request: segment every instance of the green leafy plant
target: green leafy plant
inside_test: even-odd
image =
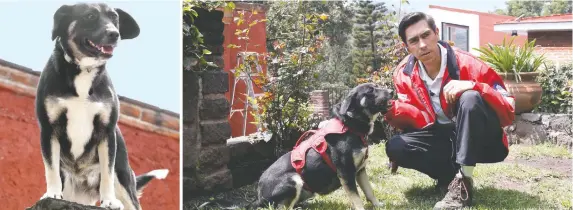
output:
[[[487,46],[483,46],[479,48],[473,48],[482,54],[478,57],[489,65],[495,70],[502,73],[513,73],[518,83],[522,80],[518,73],[525,72],[536,72],[546,60],[545,56],[535,54],[535,44],[536,40],[534,40],[527,42],[522,46],[516,45],[513,42],[516,37],[512,37],[508,42],[505,37],[501,45],[488,44]]]
[[[223,7],[226,9],[234,9],[235,7],[234,2],[216,1],[194,0],[183,0],[182,4],[183,16],[183,23],[182,27],[184,60],[189,59],[191,66],[196,66],[199,68],[192,68],[196,70],[203,70],[209,67],[217,67],[214,63],[206,61],[204,56],[211,54],[211,53],[204,44],[203,35],[195,25],[195,20],[198,16],[197,9],[204,9],[210,11],[217,8]]]
[[[513,72],[517,73],[514,68],[515,56],[516,56],[515,51],[515,45],[513,45],[513,38],[507,43],[505,37],[501,45],[497,45],[489,44],[486,46],[481,47],[478,49],[474,49],[482,54],[478,57],[488,64],[498,72]]]
[[[558,67],[554,65],[547,66],[539,72],[541,73],[537,79],[543,90],[541,103],[536,109],[537,112],[557,113],[571,113],[573,105],[573,99],[572,95],[573,89],[573,64],[569,63]]]
[[[252,103],[258,105],[258,113],[251,112],[255,119],[254,124],[262,125],[263,129],[271,132],[277,143],[275,154],[280,155],[284,150],[288,150],[303,132],[315,126],[320,120],[313,114],[309,99],[309,93],[314,90],[336,89],[336,94],[330,92],[331,102],[334,95],[341,96],[352,86],[362,82],[375,82],[392,89],[392,69],[407,55],[398,36],[396,27],[389,23],[398,21],[400,13],[386,13],[384,29],[389,31],[392,36],[383,42],[375,43],[382,55],[382,67],[372,71],[361,80],[353,77],[351,82],[347,82],[352,69],[351,55],[352,8],[344,3],[338,2],[298,1],[274,1],[261,3],[270,7],[266,14],[267,48],[268,53],[258,58],[248,58],[248,62],[260,62],[267,65],[267,73],[261,76],[252,77],[256,85],[265,92],[259,96],[247,99]],[[239,38],[239,42],[226,46],[243,52],[248,52],[247,47],[251,37],[251,25],[255,25],[265,20],[253,20],[252,16],[247,13],[238,12],[234,20],[237,27],[235,33]],[[246,65],[235,68],[239,71],[245,70]],[[342,60],[348,61],[348,65],[340,65]],[[346,50],[332,51],[341,48],[346,48]]]
[[[266,24],[268,37],[273,36],[267,44],[268,53],[262,56],[263,61],[259,61],[260,58],[248,58],[249,62],[260,62],[267,65],[267,73],[252,78],[257,86],[265,92],[256,97],[247,99],[258,106],[258,113],[251,113],[255,118],[255,123],[262,125],[263,129],[271,132],[276,143],[275,154],[280,156],[284,151],[289,149],[303,132],[311,128],[314,122],[312,108],[309,104],[309,92],[316,81],[315,66],[324,60],[321,49],[326,38],[323,34],[323,25],[328,16],[324,14],[312,11],[307,5],[315,2],[299,2],[276,1],[262,3],[270,6],[269,10],[266,15],[270,24]],[[243,52],[247,52],[250,38],[250,29],[257,24],[267,21],[266,19],[252,20],[252,16],[241,12],[234,20],[237,25],[236,34],[241,41],[226,47],[239,49]],[[237,71],[244,71],[246,66],[238,66]]]

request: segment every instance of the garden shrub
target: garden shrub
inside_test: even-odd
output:
[[[323,34],[323,26],[329,15],[317,13],[307,8],[313,2],[297,2],[277,1],[271,3],[263,2],[269,6],[265,19],[254,19],[252,15],[255,11],[251,11],[249,16],[243,11],[239,11],[239,15],[233,19],[237,27],[235,34],[239,36],[239,43],[226,46],[244,52],[249,51],[249,35],[251,27],[262,22],[269,22],[266,26],[268,34],[267,47],[268,53],[262,55],[262,59],[257,57],[248,59],[268,66],[266,73],[253,78],[255,85],[265,92],[259,96],[247,99],[258,107],[258,111],[253,110],[249,113],[255,117],[253,124],[261,125],[261,129],[272,133],[273,141],[276,141],[275,155],[279,156],[290,150],[300,135],[319,123],[309,103],[309,93],[317,82],[317,77],[313,69],[324,60],[322,48],[326,38]],[[236,73],[245,72],[243,66],[235,67]]]
[[[573,99],[571,94],[573,90],[573,63],[567,63],[567,64],[558,66],[551,64],[548,65],[543,69],[539,71],[540,74],[537,80],[540,84],[543,90],[542,95],[542,99],[540,105],[536,108],[536,112],[557,113],[571,113],[573,105]]]

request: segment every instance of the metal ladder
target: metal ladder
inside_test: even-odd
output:
[[[253,85],[252,77],[256,76],[260,76],[263,72],[261,67],[258,62],[259,54],[256,52],[241,52],[237,54],[237,62],[235,68],[230,70],[235,76],[233,87],[231,103],[230,107],[229,120],[236,112],[240,113],[243,117],[242,135],[245,136],[246,134],[247,121],[249,112],[248,111],[250,106],[258,114],[258,106],[255,104],[251,104],[248,99],[244,100],[236,99],[244,102],[244,108],[238,109],[233,109],[233,105],[235,104],[235,98],[237,83],[242,82],[246,84],[247,97],[254,98],[261,94],[255,94],[254,90]],[[236,73],[236,69],[242,64],[245,68],[237,75]],[[257,60],[253,62],[254,61],[248,61],[246,60],[248,56],[255,56]],[[260,124],[257,124],[257,131],[261,130]],[[255,69],[252,69],[251,63],[255,65]]]

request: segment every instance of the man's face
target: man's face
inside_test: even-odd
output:
[[[427,21],[421,20],[416,23],[410,26],[405,30],[406,40],[406,45],[409,52],[419,60],[425,63],[433,61],[436,59],[440,59],[438,43],[438,30],[437,28],[434,30],[429,27]]]

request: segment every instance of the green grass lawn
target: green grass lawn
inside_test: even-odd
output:
[[[478,164],[474,171],[475,192],[473,209],[572,209],[572,204],[571,155],[567,148],[544,144],[544,145],[529,146],[517,145],[511,146],[509,157],[503,163],[489,164]],[[414,170],[399,168],[398,174],[392,175],[387,167],[388,160],[386,156],[383,144],[371,146],[371,154],[367,168],[375,193],[379,200],[385,203],[384,209],[431,209],[435,203],[444,196],[434,190],[434,180]],[[329,195],[325,196],[318,196],[307,202],[303,209],[326,209],[350,209],[350,204],[344,191],[340,189]],[[243,192],[241,197],[251,200],[255,199],[255,186],[251,185],[238,190]],[[368,209],[373,207],[366,200],[361,190],[359,192]],[[191,205],[185,205],[187,209]]]

